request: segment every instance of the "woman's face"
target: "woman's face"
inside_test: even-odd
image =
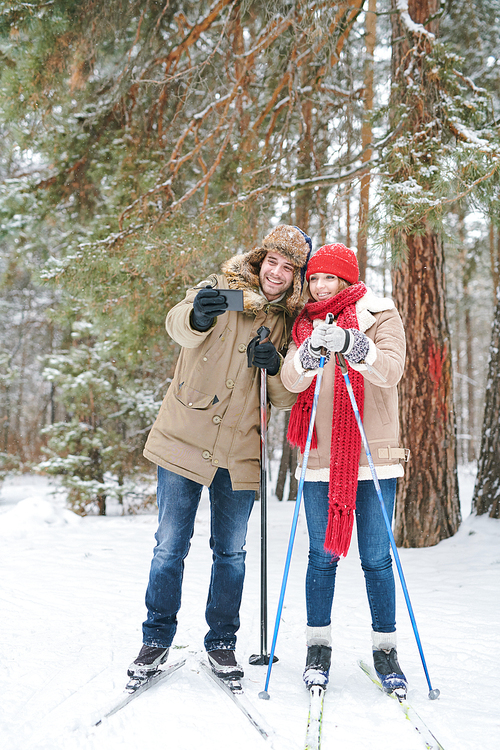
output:
[[[309,290],[311,295],[315,301],[324,301],[329,299],[336,295],[339,291],[340,279],[336,276],[332,274],[322,273],[313,273],[309,279]]]

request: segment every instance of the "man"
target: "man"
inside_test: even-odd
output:
[[[186,297],[169,312],[166,322],[167,333],[182,347],[173,379],[145,446],[144,455],[158,466],[157,500],[159,511],[159,523],[146,597],[147,619],[143,624],[143,647],[127,672],[134,680],[143,680],[165,662],[176,631],[180,603],[184,560],[189,550],[197,510],[203,486],[208,486],[211,505],[211,548],[213,552],[212,572],[205,615],[209,630],[204,640],[211,668],[221,677],[236,678],[244,676],[234,654],[245,569],[245,544],[247,527],[260,477],[260,449],[259,368],[266,368],[269,401],[278,408],[290,409],[296,398],[282,386],[279,371],[293,321],[302,306],[301,296],[302,286],[301,270],[305,265],[311,246],[311,240],[297,227],[279,225],[268,234],[259,248],[230,259],[222,266],[222,275],[213,275],[186,293]],[[219,291],[226,289],[243,289],[245,310],[227,312],[226,298]],[[269,340],[253,346],[247,356],[247,348],[262,325],[270,329]]]

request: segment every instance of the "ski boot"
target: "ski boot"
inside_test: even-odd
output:
[[[307,654],[306,665],[304,670],[303,677],[306,686],[309,690],[313,685],[318,685],[326,689],[329,679],[329,673],[331,662],[332,647],[320,644],[308,645]]]
[[[373,651],[373,657],[375,670],[385,692],[390,694],[394,693],[400,700],[406,698],[407,688],[407,680],[398,662],[397,652],[395,647],[388,649],[378,649]]]
[[[133,663],[131,663],[126,674],[131,678],[126,689],[134,690],[159,671],[160,665],[164,663],[168,658],[169,648],[149,646],[143,645],[138,656]]]
[[[226,681],[235,680],[239,680],[244,676],[244,672],[241,666],[237,663],[234,650],[228,649],[215,649],[207,652],[208,660],[210,666],[212,670],[217,677]]]

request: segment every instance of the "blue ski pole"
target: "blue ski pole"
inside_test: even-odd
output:
[[[415,618],[399,555],[383,498],[370,449],[350,380],[344,356],[337,352],[337,361],[341,369],[364,446],[373,480],[381,507],[385,523],[389,536],[390,542],[401,583],[409,614],[429,689],[429,693],[428,697],[432,700],[438,699],[440,692],[438,689],[433,689],[431,683]]]
[[[293,547],[296,531],[307,465],[310,449],[319,394],[325,361],[325,356],[321,356],[319,363],[319,371],[316,376],[316,382],[312,408],[305,448],[304,451],[300,478],[297,493],[297,498],[292,522],[286,559],[273,636],[265,685],[264,690],[259,693],[259,698],[266,700],[270,698],[268,691],[272,668],[274,655],[283,605]]]

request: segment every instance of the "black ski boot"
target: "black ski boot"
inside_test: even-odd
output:
[[[373,657],[375,670],[384,690],[388,693],[395,693],[398,698],[405,698],[407,690],[407,680],[398,662],[396,647],[389,649],[373,650]]]
[[[241,666],[237,663],[234,650],[228,649],[217,649],[207,652],[208,660],[210,666],[215,675],[221,679],[226,680],[239,680],[244,676],[244,672]]]
[[[307,688],[311,688],[314,684],[326,688],[329,680],[329,673],[331,662],[332,647],[324,645],[309,645],[307,651],[307,656],[305,669],[303,674],[303,678]]]
[[[168,658],[169,648],[148,646],[149,645],[143,645],[136,660],[130,665],[127,672],[128,676],[137,680],[145,680],[154,673],[158,671],[159,666],[165,662]]]

